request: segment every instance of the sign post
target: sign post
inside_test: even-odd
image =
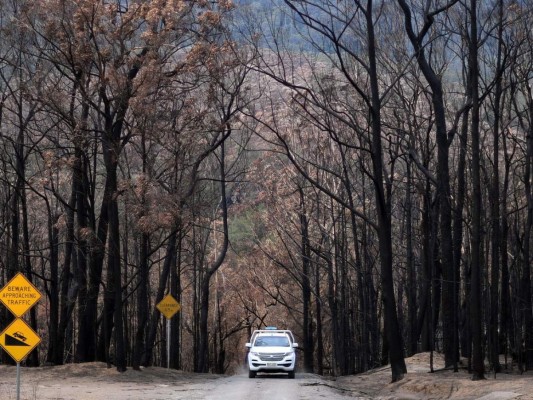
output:
[[[0,333],[0,345],[17,363],[17,371],[16,386],[17,400],[20,400],[20,362],[40,343],[41,339],[25,321],[20,318],[40,300],[41,294],[29,280],[22,274],[18,272],[0,291],[0,300],[16,318],[9,326]]]
[[[155,307],[165,316],[167,320],[166,324],[167,338],[167,368],[171,367],[170,366],[170,339],[171,323],[171,319],[176,313],[180,311],[181,307],[180,303],[171,295],[167,294]]]

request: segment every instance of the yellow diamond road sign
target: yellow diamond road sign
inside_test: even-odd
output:
[[[20,362],[22,360],[40,343],[41,339],[25,321],[17,317],[0,335],[0,345],[16,362]]]
[[[41,297],[41,294],[29,280],[23,275],[23,274],[17,273],[0,292],[0,300],[16,317],[20,317],[38,302]]]
[[[178,312],[181,308],[180,303],[171,295],[169,294],[163,298],[156,306],[159,311],[168,319],[172,318],[172,316]]]

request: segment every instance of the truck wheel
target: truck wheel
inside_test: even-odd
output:
[[[253,379],[254,378],[256,377],[256,371],[249,370],[249,378]]]
[[[288,374],[288,378],[290,379],[294,379],[295,377],[295,371],[293,370],[294,371],[289,371]]]

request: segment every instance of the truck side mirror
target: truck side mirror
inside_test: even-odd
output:
[[[294,348],[298,348],[298,343],[293,343],[292,346]]]
[[[251,344],[252,343],[247,343],[246,342],[245,347],[250,348],[252,347]]]

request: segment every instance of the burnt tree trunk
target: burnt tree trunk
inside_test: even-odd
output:
[[[453,366],[457,361],[457,345],[455,341],[458,329],[456,317],[458,306],[457,277],[454,272],[452,238],[452,230],[451,226],[452,218],[449,161],[449,147],[451,138],[449,138],[446,126],[446,113],[441,78],[433,69],[427,57],[423,41],[434,21],[434,17],[425,16],[424,25],[417,34],[414,30],[411,10],[405,0],[397,0],[403,12],[405,20],[405,28],[410,41],[413,46],[419,66],[431,89],[431,97],[435,116],[437,147],[437,193],[439,205],[439,245],[440,249],[439,258],[442,269],[442,302],[448,306],[443,309],[442,321],[443,325],[443,347],[446,366]]]
[[[470,0],[470,29],[469,54],[469,92],[472,100],[471,123],[472,175],[473,196],[472,203],[472,260],[470,285],[471,289],[470,308],[470,315],[472,338],[472,360],[473,380],[484,379],[484,369],[482,319],[481,291],[482,281],[482,267],[483,261],[481,255],[481,210],[482,204],[480,174],[480,135],[479,126],[480,112],[479,85],[477,22],[477,0]]]
[[[155,299],[156,304],[160,302],[164,297],[165,291],[169,278],[176,254],[177,229],[175,229],[169,237],[166,249],[163,266],[159,278],[159,283]],[[141,365],[147,367],[153,365],[153,353],[156,340],[158,323],[161,314],[159,310],[154,307],[147,329],[147,336],[145,344],[145,348],[142,354],[141,361]]]
[[[302,188],[299,188],[300,202],[300,224],[301,246],[302,270],[301,280],[302,290],[303,314],[303,339],[304,369],[305,372],[313,372],[314,343],[313,338],[313,332],[311,312],[311,285],[310,276],[311,272],[310,259],[310,253],[309,230],[308,219],[306,213],[305,195]]]
[[[216,259],[211,266],[209,266],[203,275],[200,287],[200,311],[198,347],[196,356],[198,361],[196,372],[204,373],[209,371],[208,321],[209,305],[209,291],[211,278],[220,267],[224,260],[229,246],[228,229],[228,217],[226,193],[226,189],[225,154],[225,146],[223,141],[220,146],[221,153],[220,156],[220,184],[221,196],[220,207],[223,224],[223,243]],[[224,133],[227,138],[232,130],[228,127],[228,132]]]
[[[376,45],[374,33],[372,3],[368,2],[366,13],[368,43],[369,73],[371,93],[371,151],[373,178],[377,211],[381,280],[383,308],[386,330],[385,334],[388,347],[393,382],[400,381],[407,372],[404,357],[404,350],[402,336],[398,319],[394,290],[393,273],[393,260],[390,191],[385,191],[383,173],[383,153],[381,139],[381,106],[376,59]]]
[[[499,302],[500,258],[500,245],[501,241],[500,218],[500,183],[499,154],[500,150],[499,145],[501,112],[500,114],[502,91],[502,62],[503,18],[503,1],[500,0],[498,7],[499,22],[498,23],[498,43],[497,56],[496,81],[493,105],[494,118],[493,127],[493,168],[490,192],[491,220],[492,231],[491,244],[491,258],[492,262],[491,269],[490,296],[490,333],[489,337],[490,351],[490,362],[494,372],[500,372],[501,368],[499,358],[500,350],[499,335],[498,331],[501,329],[498,318],[501,308]]]

